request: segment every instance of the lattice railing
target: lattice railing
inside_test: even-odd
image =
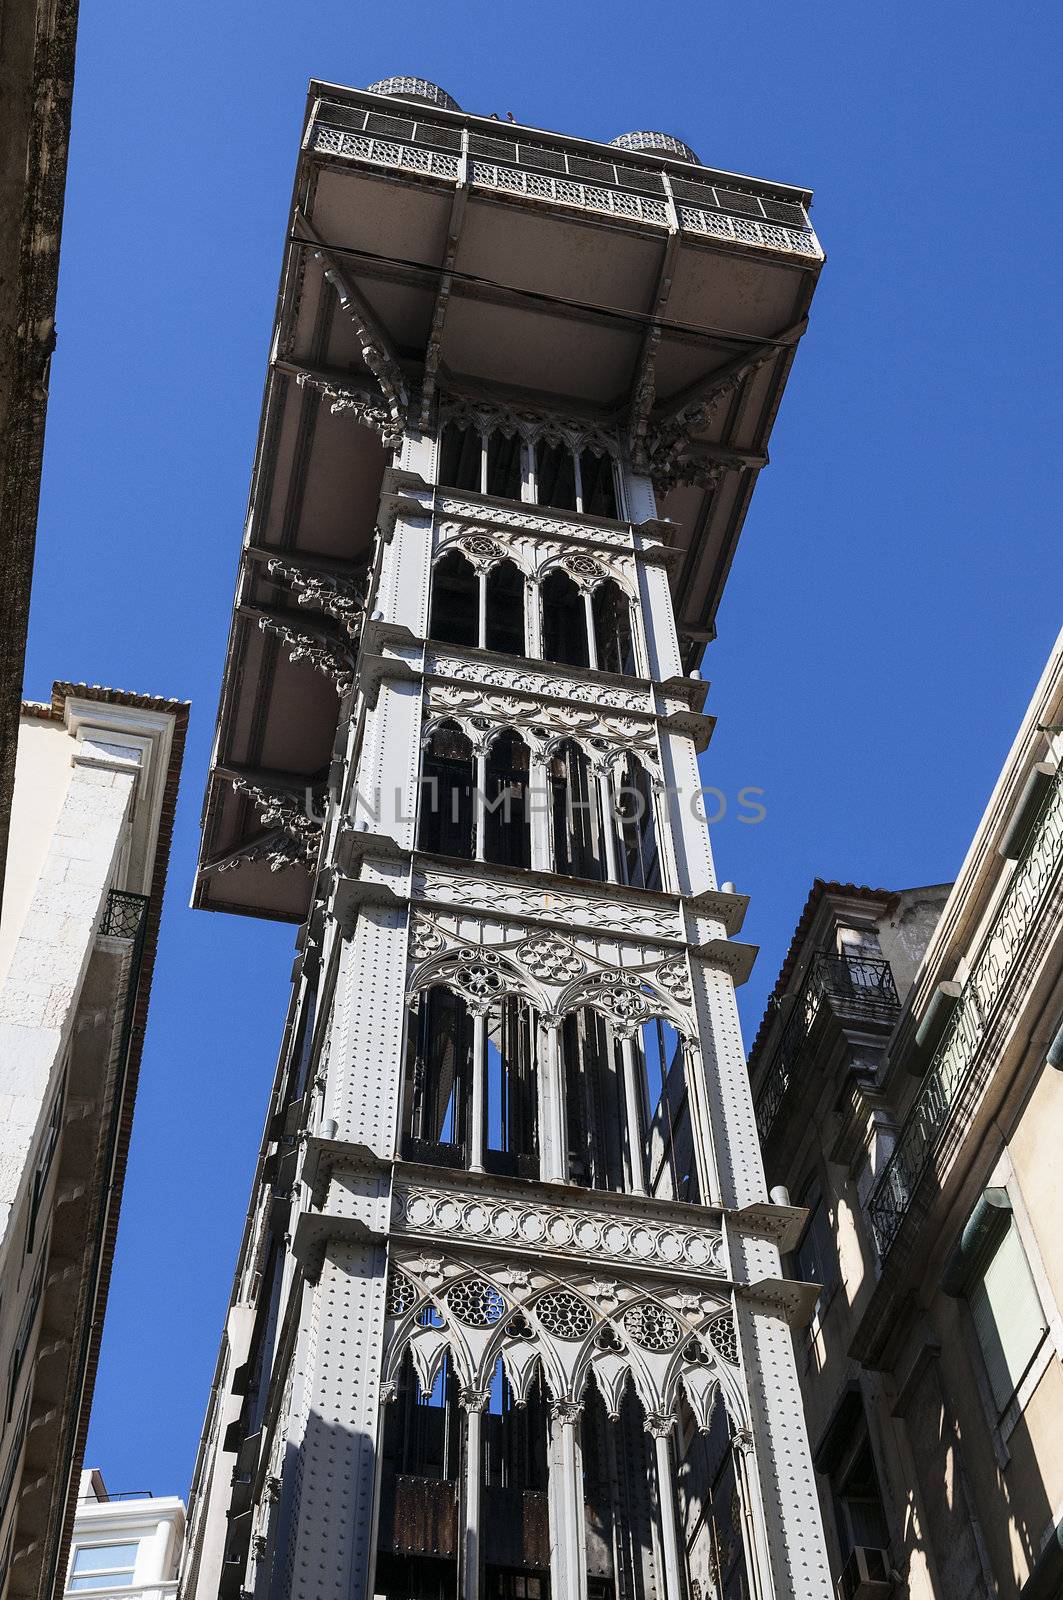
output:
[[[822,258],[822,250],[814,232],[779,226],[747,217],[734,217],[721,212],[681,205],[678,209],[680,224],[686,230],[701,232],[742,244],[752,244],[774,249],[786,250],[814,258]]]
[[[459,156],[405,143],[319,125],[315,131],[314,148],[321,153],[344,156],[367,161],[377,165],[400,168],[413,172],[456,180],[459,173]]]
[[[981,944],[948,1027],[935,1052],[895,1146],[869,1199],[868,1211],[879,1256],[883,1260],[894,1243],[919,1184],[927,1170],[955,1107],[966,1095],[987,1060],[981,1048],[1016,967],[1036,927],[1041,908],[1063,865],[1063,777],[1058,775],[1031,831],[1026,851],[1014,871],[996,917]]]
[[[470,183],[494,190],[665,227],[670,223],[668,183],[663,172],[580,155],[562,149],[473,133],[468,136],[468,176]],[[704,180],[671,176],[678,218],[682,228],[743,244],[788,251],[819,260],[823,254],[802,205],[795,201],[731,189]],[[343,119],[345,127],[319,122],[313,131],[313,148],[318,152],[453,181],[460,176],[461,129],[413,119],[331,108],[328,115]]]
[[[470,181],[475,184],[530,197],[666,226],[670,218],[666,201],[626,190],[586,183],[567,177],[563,178],[525,169],[476,160],[470,163]]]
[[[769,1136],[776,1121],[782,1102],[801,1065],[814,1024],[825,1002],[838,1014],[889,1022],[898,1013],[900,1004],[890,964],[884,958],[822,951],[813,955],[804,983],[775,1048],[755,1102],[758,1131],[763,1142]]]

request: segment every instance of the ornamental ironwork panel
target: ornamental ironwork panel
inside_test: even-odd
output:
[[[1041,909],[1063,863],[1063,779],[1058,774],[1030,834],[1025,854],[1015,868],[999,910],[972,963],[969,976],[944,1035],[935,1052],[895,1146],[870,1197],[868,1210],[879,1258],[884,1259],[896,1239],[916,1191],[956,1107],[987,1060],[981,1046],[1009,982],[1036,929]]]

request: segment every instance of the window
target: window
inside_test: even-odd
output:
[[[484,646],[490,650],[522,657],[525,651],[524,579],[519,569],[510,561],[504,560],[495,564],[488,573],[486,579],[485,631]]]
[[[614,812],[619,838],[619,855],[620,877],[628,886],[658,890],[662,887],[660,863],[655,824],[655,811],[652,784],[644,768],[634,756],[627,755],[614,780]]]
[[[856,1547],[886,1549],[889,1541],[878,1480],[865,1423],[862,1418],[862,1431],[832,1479],[838,1534],[844,1563]]]
[[[846,1387],[813,1457],[814,1466],[829,1482],[842,1566],[846,1565],[856,1548],[888,1550],[889,1536],[860,1386],[851,1380]]]
[[[564,442],[551,442],[541,438],[535,446],[536,498],[539,505],[562,510],[572,510],[585,514],[615,518],[618,513],[615,472],[612,458],[604,452],[600,454],[586,448],[577,454]]]
[[[625,675],[635,675],[630,603],[618,584],[611,578],[598,584],[593,593],[591,605],[595,640],[597,666],[600,670]]]
[[[817,1316],[823,1313],[838,1278],[838,1262],[828,1212],[819,1180],[813,1180],[806,1188],[802,1203],[810,1213],[800,1240],[794,1253],[794,1276],[801,1281],[820,1284],[821,1292],[814,1311]]]
[[[433,569],[429,637],[438,642],[461,646],[484,648],[516,656],[525,656],[525,635],[524,578],[519,569],[509,560],[496,561],[487,572],[477,571],[461,552],[452,550],[440,558]]]
[[[486,1018],[484,1075],[486,1105],[481,1109],[485,1120],[484,1141],[484,1163],[486,1170],[504,1175],[538,1178],[539,1172],[538,1149],[538,1103],[536,1066],[537,1018],[526,1002],[511,994],[490,1010]]]
[[[445,723],[436,729],[425,751],[422,765],[418,849],[472,860],[475,855],[474,777],[472,747],[466,735],[455,724]]]
[[[471,427],[460,427],[453,423],[447,423],[443,430],[440,447],[439,468],[439,485],[481,493],[483,485],[483,441],[478,429]]]
[[[686,1400],[680,1400],[680,1430],[677,1441],[677,1499],[691,1591],[722,1600],[746,1600],[750,1593],[742,1528],[744,1519],[730,1426],[724,1406],[719,1401],[714,1405],[707,1434],[698,1428]]]
[[[522,451],[520,437],[515,434],[509,436],[496,429],[488,439],[486,469],[488,495],[520,501],[522,492]]]
[[[438,481],[441,486],[520,501],[522,493],[523,464],[521,439],[516,432],[508,434],[498,427],[486,436],[476,427],[446,423],[441,436]]]
[[[48,1251],[42,1250],[32,1281],[26,1303],[11,1352],[9,1363],[7,1398],[5,1420],[9,1421],[13,1414],[20,1380],[43,1294],[44,1274]]]
[[[410,1023],[401,1155],[403,1159],[457,1167],[464,1165],[465,1160],[473,1039],[472,1020],[463,999],[444,987],[434,987],[421,995],[418,1011]]]
[[[1002,1416],[1031,1367],[1048,1334],[1047,1321],[1010,1206],[995,1229],[969,1279],[965,1293],[993,1397]]]
[[[562,570],[555,568],[548,573],[541,586],[542,620],[542,654],[544,660],[560,665],[588,668],[589,660],[586,615],[583,597],[574,581]]]
[[[34,1173],[30,1197],[25,1253],[29,1255],[33,1253],[41,1203],[61,1131],[65,1084],[61,1085],[54,1098]]]
[[[480,619],[479,580],[470,562],[458,551],[451,551],[440,559],[432,572],[432,591],[429,635],[433,640],[454,645],[476,647],[480,642]]]
[[[551,794],[554,870],[557,874],[603,881],[608,878],[605,850],[603,822],[597,780],[584,751],[572,741],[566,741],[550,759],[548,772]]]
[[[521,868],[531,866],[528,791],[530,755],[528,747],[517,734],[506,730],[491,741],[485,764],[485,792],[483,800],[484,843],[483,854],[485,861]]]
[[[616,519],[618,515],[615,472],[612,458],[606,454],[598,454],[586,448],[579,457],[581,484],[581,509],[585,514]]]
[[[623,1192],[627,1189],[624,1146],[626,1126],[621,1047],[601,1015],[587,1006],[563,1017],[559,1040],[565,1099],[565,1123],[567,1146],[567,1180],[587,1188]],[[635,1129],[633,1137],[641,1142],[641,1129]]]
[[[539,440],[535,449],[537,499],[539,505],[556,509],[577,510],[575,459],[572,452],[566,445]]]
[[[137,1541],[106,1545],[80,1546],[75,1549],[67,1585],[68,1590],[108,1589],[132,1586],[138,1545]]]
[[[473,1017],[462,997],[439,985],[421,993],[417,1012],[410,1022],[404,1094],[401,1152],[403,1159],[451,1167],[479,1166],[504,1175],[538,1177],[538,1151],[536,1065],[536,1015],[522,998],[507,996],[491,1007],[482,1021]]]
[[[649,1193],[658,1197],[696,1204],[699,1196],[692,1127],[687,1100],[685,1061],[682,1043],[675,1029],[665,1018],[658,1016],[644,1022],[637,1037],[647,1107],[645,1149],[646,1182]]]

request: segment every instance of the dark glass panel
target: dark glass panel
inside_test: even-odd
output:
[[[477,575],[471,564],[460,552],[450,551],[433,568],[429,637],[436,641],[461,646],[477,646],[479,642],[479,584]]]
[[[481,491],[482,438],[477,429],[470,427],[459,427],[452,422],[444,426],[439,455],[439,483],[443,486],[476,492]]]
[[[567,445],[549,443],[541,439],[536,445],[536,478],[537,500],[539,504],[557,509],[576,510],[575,467],[573,454]]]
[[[580,455],[580,463],[582,494],[582,509],[585,514],[616,519],[618,515],[615,472],[612,458],[607,455],[599,455],[586,448]]]
[[[588,645],[584,601],[579,589],[566,572],[556,568],[548,573],[541,586],[543,659],[556,664],[584,667],[589,666]]]
[[[525,642],[524,579],[518,568],[510,561],[502,561],[493,566],[487,576],[486,607],[486,648],[500,652],[523,657],[526,652]]]
[[[419,849],[471,860],[475,857],[474,769],[471,745],[462,731],[451,723],[436,730],[423,756],[418,843]]]

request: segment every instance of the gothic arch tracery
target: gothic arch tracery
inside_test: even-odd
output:
[[[555,1402],[581,1404],[593,1380],[610,1416],[617,1417],[627,1384],[631,1382],[648,1418],[673,1418],[684,1395],[701,1430],[707,1432],[717,1397],[721,1398],[735,1432],[750,1426],[736,1365],[715,1347],[707,1330],[733,1321],[725,1295],[690,1294],[665,1282],[639,1289],[597,1279],[588,1272],[564,1276],[537,1261],[527,1266],[459,1262],[442,1255],[420,1256],[412,1245],[398,1247],[389,1282],[384,1378],[393,1386],[404,1356],[409,1351],[423,1393],[429,1394],[449,1353],[459,1384],[472,1391],[488,1391],[497,1360],[501,1358],[514,1390],[515,1403],[523,1405],[538,1370]],[[442,1325],[426,1326],[420,1318],[430,1308]],[[405,1300],[395,1296],[398,1281],[407,1289]]]
[[[415,963],[407,988],[410,1003],[424,990],[440,983],[456,991],[471,1007],[487,1007],[511,993],[528,1001],[546,1024],[556,1026],[567,1015],[588,1006],[607,1018],[620,1037],[632,1037],[642,1023],[661,1016],[686,1041],[697,1040],[689,973],[684,956],[637,951],[644,959],[639,965],[617,966],[555,932],[527,927],[498,928],[502,939],[474,943],[444,927],[441,921],[419,912],[411,929],[411,954]]]

